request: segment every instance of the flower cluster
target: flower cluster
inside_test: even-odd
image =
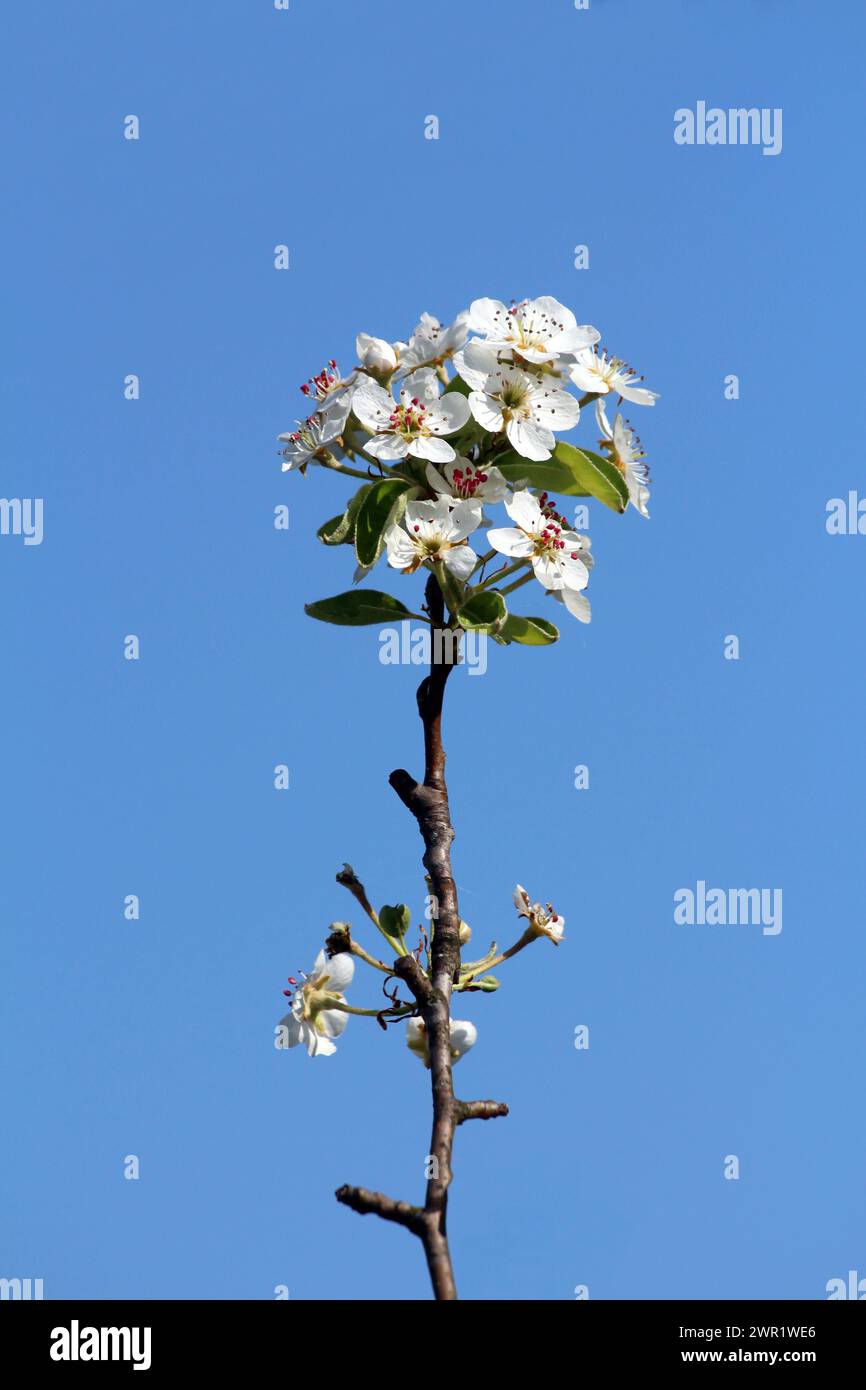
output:
[[[406,1047],[429,1068],[430,1060],[427,1026],[414,1001],[402,1000],[384,984],[385,999],[376,1009],[350,1006],[344,994],[354,978],[356,958],[392,980],[392,970],[372,955],[355,939],[347,922],[333,922],[326,944],[308,974],[300,971],[300,980],[291,975],[283,992],[290,1002],[290,1009],[275,1029],[275,1048],[288,1050],[302,1043],[310,1056],[331,1056],[336,1050],[335,1040],[344,1032],[350,1014],[375,1018],[385,1029],[391,1023],[406,1022]],[[454,984],[454,993],[494,992],[501,982],[489,972],[541,937],[559,945],[564,938],[564,918],[549,904],[533,903],[525,889],[518,883],[512,898],[519,918],[527,919],[525,931],[509,949],[499,952],[495,941],[483,959],[461,963]],[[405,941],[411,915],[408,906],[384,907],[377,913],[371,906],[363,886],[348,866],[337,880],[349,888],[387,943],[390,951],[398,956],[409,954]],[[454,1065],[476,1044],[477,1026],[469,1020],[449,1019],[451,1060]],[[414,955],[427,973],[430,968],[429,941],[421,930]],[[466,946],[472,934],[467,923],[461,921],[460,944]]]
[[[425,312],[406,343],[361,333],[356,337],[354,366],[344,375],[334,357],[301,387],[310,414],[280,438],[284,468],[305,474],[315,465],[356,481],[342,513],[324,522],[317,533],[325,545],[353,547],[355,588],[305,608],[316,619],[348,627],[421,617],[393,595],[365,583],[377,563],[405,577],[425,571],[427,621],[454,637],[465,631],[483,632],[500,645],[548,646],[560,636],[553,622],[512,610],[512,595],[530,583],[583,623],[592,616],[586,592],[594,563],[589,537],[568,517],[569,499],[593,498],[618,514],[631,508],[648,517],[649,473],[643,447],[619,406],[652,407],[658,398],[624,360],[600,346],[600,333],[551,296],[510,303],[480,297],[447,325]],[[335,924],[310,973],[289,981],[290,1010],[277,1029],[280,1048],[304,1044],[311,1056],[331,1054],[350,1014],[372,1017],[383,1027],[405,1021],[408,1049],[430,1066],[427,1025],[417,998],[401,999],[392,965],[366,952],[345,922]],[[561,943],[565,919],[548,903],[534,902],[519,884],[513,901],[524,928],[516,943],[501,953],[494,943],[482,959],[458,965],[453,992],[491,992],[500,985],[491,970],[540,938]],[[374,910],[349,865],[338,876],[388,943],[389,960],[410,954],[406,941],[411,915],[406,904]],[[358,959],[385,977],[377,1007],[359,1008],[344,997]],[[450,1052],[454,1063],[475,1045],[475,1025],[452,1019]],[[567,440],[588,405],[593,405],[597,450]],[[411,953],[424,973],[432,976],[430,941],[422,929]],[[434,1068],[443,1054],[444,1036],[434,1051]],[[488,515],[502,505],[505,517]]]
[[[509,613],[505,598],[532,578],[581,622],[591,619],[587,589],[592,563],[589,537],[575,530],[551,495],[594,497],[620,513],[630,505],[647,518],[650,474],[641,442],[618,408],[609,419],[607,401],[647,407],[658,399],[626,361],[601,347],[599,332],[549,295],[510,303],[478,298],[447,326],[425,312],[407,342],[385,340],[363,332],[356,338],[354,368],[343,376],[334,358],[300,388],[313,410],[294,430],[281,436],[284,468],[305,472],[314,463],[363,481],[344,512],[318,533],[327,544],[354,543],[356,554],[355,582],[363,581],[382,556],[392,569],[411,575],[422,567],[436,575],[446,599],[450,626],[481,628],[503,644],[520,641],[542,646],[558,637],[557,629],[544,619],[523,619]],[[308,607],[308,613],[334,623],[383,622],[378,593],[362,604],[351,592]],[[583,407],[594,403],[598,453],[561,438],[578,426]],[[484,509],[502,503],[511,525],[492,525]]]

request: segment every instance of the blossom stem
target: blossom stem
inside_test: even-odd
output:
[[[491,969],[511,958],[537,938],[537,933],[530,928],[527,929],[515,944],[507,950],[490,959],[479,963],[468,971],[465,975],[461,973],[460,982],[462,986],[469,982],[478,975]]]
[[[527,559],[522,558],[508,565],[491,575],[475,587],[475,592],[482,590],[516,572],[524,566],[529,563]]]
[[[534,578],[534,573],[531,569],[530,572],[505,587],[501,592],[504,596],[512,592],[530,581]]]
[[[391,968],[375,958],[371,955],[357,942],[351,938],[349,949],[351,953],[372,967],[387,975],[392,973]]]

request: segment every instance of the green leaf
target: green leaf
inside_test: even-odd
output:
[[[513,484],[523,483],[527,487],[569,495],[587,496],[587,490],[577,486],[575,476],[569,468],[552,457],[548,461],[536,462],[522,458],[511,450],[502,455],[495,457],[493,461],[508,481]]]
[[[467,382],[459,376],[455,375],[449,382],[443,394],[451,392],[457,392],[467,397],[470,395],[471,389]]]
[[[555,445],[553,457],[540,463],[524,459],[513,451],[509,451],[493,460],[508,481],[514,484],[522,482],[529,487],[570,496],[593,496],[620,514],[628,506],[628,490],[623,477],[610,461],[590,451],[579,449],[563,440]]]
[[[501,635],[506,641],[533,646],[549,645],[558,640],[560,634],[557,627],[545,619],[509,614],[501,630]]]
[[[399,938],[405,935],[411,924],[411,911],[408,905],[401,904],[394,906],[385,905],[381,908],[379,914],[379,921],[382,928],[388,935],[394,938]]]
[[[373,484],[363,484],[350,500],[345,512],[331,519],[318,528],[316,533],[319,539],[326,545],[334,545],[353,542],[355,518],[365,496]]]
[[[355,626],[372,625],[401,620],[412,616],[401,602],[388,593],[360,588],[333,597],[305,605],[307,615],[319,620],[339,625]]]
[[[592,495],[616,512],[622,513],[626,510],[629,500],[628,488],[623,477],[614,464],[600,455],[587,450],[579,449],[563,440],[555,445],[554,456],[558,463],[563,464],[571,470],[584,495]]]
[[[472,988],[486,992],[493,992],[499,988],[501,983],[499,979],[493,975],[486,975],[475,979],[474,978]]]
[[[493,590],[484,590],[474,594],[463,604],[458,613],[458,619],[463,629],[487,631],[498,630],[507,618],[507,607],[501,594]]]
[[[399,520],[406,503],[411,485],[408,481],[395,478],[387,478],[372,484],[361,500],[355,523],[355,547],[358,563],[368,568],[378,560],[384,544],[384,535],[390,525]]]

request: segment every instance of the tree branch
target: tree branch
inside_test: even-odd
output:
[[[446,623],[444,598],[435,575],[431,574],[424,593],[431,631],[431,669],[418,688],[416,699],[424,733],[425,765],[423,782],[419,784],[405,769],[392,771],[388,782],[416,819],[424,844],[423,863],[430,881],[433,903],[430,979],[411,954],[396,960],[393,972],[405,981],[415,998],[427,1032],[433,1104],[433,1117],[426,1196],[423,1210],[359,1189],[341,1187],[337,1198],[357,1211],[373,1212],[411,1228],[422,1239],[436,1300],[455,1300],[457,1295],[447,1235],[447,1195],[452,1176],[451,1159],[455,1126],[470,1118],[491,1118],[508,1114],[506,1105],[491,1101],[457,1102],[453,1091],[450,1022],[452,985],[460,974],[460,918],[449,850],[454,837],[445,779],[445,756],[441,731],[443,699],[447,680],[458,656],[453,629]]]
[[[343,1185],[335,1191],[336,1200],[362,1215],[375,1214],[381,1218],[401,1225],[423,1238],[425,1227],[425,1216],[423,1210],[402,1201],[396,1201],[384,1194],[357,1187]]]
[[[454,1105],[454,1125],[461,1125],[465,1120],[476,1119],[487,1120],[502,1117],[506,1117],[510,1112],[507,1104],[490,1100],[463,1101],[455,1100]]]

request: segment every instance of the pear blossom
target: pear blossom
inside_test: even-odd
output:
[[[569,590],[578,591],[586,587],[590,576],[587,558],[589,543],[586,538],[568,529],[565,518],[557,515],[554,509],[525,489],[514,493],[505,503],[505,510],[517,526],[510,528],[495,528],[486,533],[490,544],[499,552],[516,559],[525,558],[531,561],[536,578],[547,591]]]
[[[545,936],[557,945],[564,939],[565,919],[553,909],[552,903],[546,904],[546,908],[537,902],[533,903],[523,886],[517,883],[514,891],[513,900],[519,916],[526,918],[529,924],[529,929],[537,936]]]
[[[300,389],[305,396],[316,403],[316,414],[327,418],[338,434],[342,433],[350,412],[353,390],[359,374],[353,371],[348,378],[341,377],[335,360],[331,359],[323,370],[303,384]]]
[[[608,357],[604,349],[600,354],[591,348],[578,353],[576,360],[567,371],[572,383],[582,391],[602,395],[613,393],[634,404],[653,406],[658,398],[658,394],[636,384],[642,379],[619,358],[612,356]]]
[[[282,1048],[291,1048],[303,1042],[310,1056],[331,1055],[337,1050],[332,1039],[343,1033],[349,1015],[337,1006],[344,1001],[344,992],[354,976],[354,957],[348,952],[340,952],[329,959],[323,949],[318,955],[311,971],[299,983],[290,976],[289,983],[296,986],[290,1012],[280,1022],[280,1031],[276,1046]]]
[[[567,432],[577,424],[580,413],[579,403],[575,397],[543,377],[536,376],[520,368],[500,363],[494,350],[474,340],[455,359],[455,367],[465,382],[472,388],[468,399],[473,418],[485,429],[493,433],[504,431],[513,448],[524,457],[537,461],[548,459],[555,445],[554,429]]]
[[[389,565],[406,573],[413,573],[424,561],[443,562],[459,580],[466,580],[475,568],[478,557],[465,540],[481,523],[481,504],[463,500],[452,506],[444,497],[434,501],[411,502],[407,504],[402,523],[393,525],[384,536]]]
[[[499,469],[492,465],[481,466],[459,456],[443,466],[441,472],[433,463],[428,463],[426,470],[427,480],[431,488],[442,497],[451,501],[469,500],[484,503],[498,503],[508,494],[509,486]]]
[[[543,296],[514,303],[508,308],[500,301],[488,298],[476,299],[470,307],[468,324],[470,331],[482,334],[487,346],[500,349],[526,362],[539,365],[551,364],[564,355],[572,355],[598,342],[601,334],[591,325],[578,325],[574,314],[553,297]]]
[[[603,437],[599,442],[600,447],[608,456],[622,475],[628,488],[630,502],[643,517],[649,518],[648,506],[649,492],[649,470],[639,438],[628,422],[624,421],[621,413],[617,413],[611,428],[604,409],[603,398],[599,397],[596,403],[596,418]]]
[[[364,445],[365,451],[374,457],[386,460],[398,460],[410,455],[438,462],[448,462],[456,457],[455,449],[441,436],[454,434],[467,423],[470,413],[468,400],[458,392],[449,392],[440,397],[440,384],[434,371],[426,367],[403,379],[397,404],[389,392],[372,380],[363,381],[356,390],[353,399],[353,409],[360,423],[374,435]]]
[[[296,431],[280,434],[277,441],[284,443],[282,471],[287,471],[298,467],[301,471],[325,449],[338,438],[342,429],[339,414],[323,414],[316,412],[302,422],[298,420]]]
[[[468,334],[468,311],[462,311],[450,326],[444,327],[437,318],[427,313],[423,313],[406,349],[400,356],[400,372],[409,372],[424,366],[440,367],[465,344]]]
[[[474,1045],[477,1039],[477,1030],[473,1022],[450,1019],[450,1038],[452,1062],[456,1064]],[[421,1059],[426,1067],[430,1068],[430,1059],[426,1024],[421,1018],[413,1017],[407,1021],[407,1045],[412,1052]]]
[[[402,344],[392,345],[385,340],[360,332],[356,338],[356,352],[361,368],[376,373],[390,374],[398,365],[398,348],[406,346]]]

